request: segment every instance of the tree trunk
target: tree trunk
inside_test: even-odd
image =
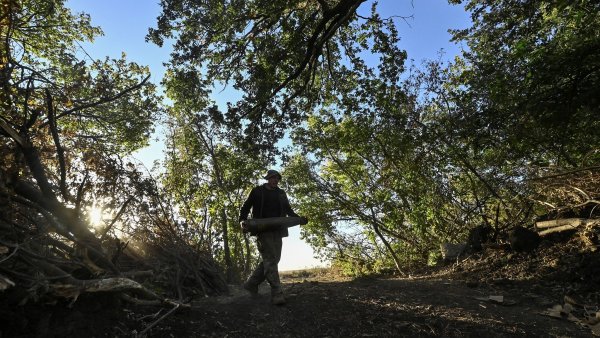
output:
[[[405,275],[405,274],[400,267],[400,263],[398,258],[395,252],[389,243],[381,233],[377,224],[372,224],[373,228],[375,232],[382,241],[392,257],[394,261],[397,270],[401,275]]]
[[[224,256],[225,263],[226,267],[226,271],[227,281],[229,283],[233,282],[234,278],[233,263],[232,265],[231,253],[229,245],[228,226],[226,209],[221,210],[223,240]]]

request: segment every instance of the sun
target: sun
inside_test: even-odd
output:
[[[98,227],[102,225],[103,223],[104,216],[104,212],[102,208],[95,205],[94,205],[88,208],[88,216],[90,223],[93,227]]]

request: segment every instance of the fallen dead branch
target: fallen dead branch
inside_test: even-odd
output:
[[[113,292],[132,291],[145,297],[148,299],[159,301],[164,304],[169,304],[179,306],[189,307],[190,306],[161,296],[149,290],[137,282],[126,278],[107,278],[104,279],[80,281],[80,285],[64,284],[56,284],[50,285],[50,288],[55,295],[66,298],[70,298],[76,300],[81,293],[88,292]],[[129,300],[133,300],[133,298],[129,298]]]
[[[68,284],[51,284],[50,288],[55,295],[66,298],[77,298],[81,293],[88,292],[114,292],[134,290],[152,299],[162,299],[162,298],[144,287],[140,284],[128,278],[107,278],[103,279],[78,281],[78,285]]]
[[[148,326],[142,331],[138,334],[134,336],[139,337],[144,337],[147,332],[155,326],[161,321],[167,317],[171,314],[175,312],[180,306],[180,304],[176,304],[173,308],[155,321]]]
[[[12,281],[4,276],[0,275],[0,291],[6,290],[8,288],[15,285]]]
[[[553,228],[555,227],[569,225],[567,226],[577,227],[585,224],[589,221],[588,219],[580,218],[568,218],[566,219],[561,219],[545,221],[536,222],[536,229],[540,229]]]
[[[570,218],[566,219],[561,219],[546,221],[541,221],[536,223],[535,227],[541,237],[542,236],[547,235],[553,233],[577,229],[581,227],[585,227],[596,226],[600,224],[600,219]]]

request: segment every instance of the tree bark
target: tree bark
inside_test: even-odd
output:
[[[225,211],[224,207],[221,211],[223,240],[224,256],[225,263],[226,267],[226,271],[227,281],[229,283],[233,282],[234,276],[233,266],[231,258],[231,251],[229,245],[228,226],[226,209]]]

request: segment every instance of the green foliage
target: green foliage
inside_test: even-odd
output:
[[[159,97],[153,84],[147,82],[149,75],[148,68],[127,61],[124,54],[120,59],[90,60],[80,58],[83,54],[78,42],[91,41],[102,32],[100,28],[91,26],[89,14],[73,14],[65,5],[64,1],[27,1],[3,1],[0,30],[2,45],[0,52],[0,80],[2,87],[0,94],[0,119],[5,126],[0,132],[2,140],[0,174],[1,181],[16,186],[24,182],[32,182],[47,200],[63,203],[56,210],[46,210],[54,214],[62,208],[73,208],[73,219],[84,220],[87,210],[96,201],[108,209],[117,210],[131,201],[132,182],[138,181],[138,173],[123,161],[123,157],[147,144],[155,122],[160,118]],[[46,208],[54,202],[35,200],[30,196],[23,196],[35,204]]]
[[[286,168],[286,176],[293,177],[292,187],[294,196],[307,196],[299,198],[300,210],[309,216],[311,224],[303,229],[303,236],[328,256],[373,270],[396,268],[401,271],[408,261],[423,261],[441,240],[451,237],[452,230],[445,222],[445,215],[452,206],[453,188],[447,184],[448,175],[455,171],[448,167],[451,160],[440,147],[445,147],[434,131],[439,117],[430,113],[433,104],[419,101],[422,95],[419,91],[422,82],[400,81],[405,53],[397,48],[398,40],[394,26],[380,21],[368,21],[375,33],[368,36],[367,42],[357,41],[370,49],[370,53],[381,55],[377,68],[371,68],[356,55],[349,61],[356,66],[351,70],[346,68],[346,80],[330,91],[331,99],[321,109],[310,116],[304,128],[297,128],[293,134],[294,142],[301,147],[302,154],[290,161]]]
[[[497,1],[492,4],[485,1],[468,1],[466,7],[472,12],[473,27],[462,31],[454,31],[454,39],[466,42],[471,50],[464,54],[469,66],[460,74],[460,79],[468,90],[463,94],[463,109],[461,123],[469,123],[472,127],[467,130],[479,130],[489,135],[475,134],[487,144],[509,143],[511,160],[524,159],[534,164],[545,166],[551,164],[566,167],[578,166],[585,155],[600,143],[598,131],[599,87],[600,5],[595,1],[546,1],[536,0],[518,6],[510,1]]]
[[[206,150],[197,150],[193,138],[203,134],[202,127],[218,135],[214,141],[242,151],[268,149],[292,123],[302,120],[306,123],[292,130],[292,138],[303,154],[290,157],[285,170],[295,202],[312,221],[303,228],[303,237],[325,257],[353,263],[347,266],[363,266],[368,270],[389,268],[390,264],[398,269],[409,260],[423,261],[438,241],[453,236],[453,230],[444,224],[448,214],[457,213],[451,202],[454,193],[447,183],[449,173],[455,173],[443,148],[444,144],[438,140],[438,102],[420,102],[422,79],[414,83],[401,81],[406,53],[398,48],[398,33],[392,21],[381,19],[373,5],[371,18],[358,18],[353,11],[360,1],[349,1],[310,3],[249,1],[242,4],[209,2],[192,4],[182,1],[163,2],[163,14],[159,17],[158,28],[150,31],[149,38],[160,44],[164,38],[176,38],[175,53],[170,64],[170,75],[165,81],[169,95],[176,101],[174,116],[187,116],[174,129],[174,169],[182,168],[183,151],[190,152],[196,160],[189,168],[206,168],[202,177],[216,177],[208,171],[215,164],[201,165]],[[245,96],[224,114],[210,108],[202,98],[213,81],[233,81],[233,87],[242,91]],[[379,56],[379,61],[374,67],[363,60],[366,53]],[[178,175],[174,180],[181,179],[184,187],[190,179]],[[324,28],[332,33],[328,36],[319,36]],[[209,197],[193,192],[203,201]],[[333,14],[343,16],[330,22]],[[246,139],[237,134],[243,128]]]
[[[6,84],[3,103],[5,111],[14,111],[12,115],[2,117],[16,125],[24,125],[24,121],[33,118],[43,110],[47,115],[53,113],[57,126],[64,134],[78,136],[64,138],[64,142],[82,142],[77,147],[89,146],[88,140],[100,140],[110,153],[126,154],[145,145],[159,112],[154,84],[145,83],[149,75],[147,67],[127,62],[124,56],[117,60],[92,61],[89,65],[77,57],[77,41],[90,41],[102,32],[99,28],[90,26],[90,17],[85,14],[74,15],[63,6],[63,1],[22,1],[8,12],[6,18],[12,25],[9,30],[2,30],[5,41],[6,62],[3,66],[3,80]],[[48,108],[49,100],[52,106]]]
[[[169,135],[167,143],[167,157],[165,163],[166,170],[161,180],[167,193],[171,196],[181,218],[185,219],[196,245],[203,246],[225,266],[231,282],[250,272],[250,265],[255,259],[254,249],[247,236],[242,233],[238,221],[239,209],[254,183],[252,179],[265,169],[265,160],[249,157],[236,146],[240,131],[229,129],[223,124],[221,112],[210,101],[199,74],[192,69],[171,69],[163,81],[167,95],[174,104],[167,109],[168,113]]]
[[[163,12],[147,38],[159,44],[173,38],[175,49],[165,83],[169,97],[174,99],[169,178],[180,203],[191,197],[195,206],[186,213],[191,218],[201,205],[214,217],[223,209],[233,230],[235,209],[252,183],[246,182],[280,154],[275,144],[288,131],[295,151],[282,157],[293,201],[311,221],[302,228],[302,236],[321,255],[354,273],[394,268],[400,271],[412,264],[427,264],[438,259],[440,243],[462,241],[470,228],[484,224],[493,227],[496,235],[515,224],[528,224],[536,214],[531,202],[538,188],[528,180],[540,174],[542,165],[569,168],[594,164],[592,155],[600,142],[598,128],[599,5],[592,1],[572,2],[560,1],[464,1],[473,18],[472,28],[453,32],[455,41],[464,41],[470,49],[450,65],[432,61],[405,74],[406,53],[399,48],[399,35],[392,20],[382,19],[373,4],[370,19],[355,15],[361,0],[319,1],[195,1],[173,0],[162,2]],[[229,84],[244,95],[238,102],[231,102],[223,113],[206,99],[215,83]],[[225,199],[215,187],[223,189],[232,195]],[[373,65],[363,57],[367,54],[378,59]],[[256,165],[244,165],[250,156]]]
[[[331,90],[348,78],[347,65],[344,65],[344,57],[355,58],[363,49],[368,40],[375,40],[378,45],[385,45],[386,35],[376,33],[382,21],[376,16],[359,24],[356,10],[365,0],[317,1],[277,1],[263,0],[241,1],[175,1],[161,1],[163,11],[158,19],[157,27],[149,30],[148,39],[160,45],[171,39],[175,41],[170,68],[200,71],[207,86],[212,86],[215,82],[229,84],[244,95],[242,99],[230,105],[222,118],[234,129],[243,129],[244,141],[239,143],[253,152],[273,152],[277,141],[283,136],[286,129],[302,121],[312,109],[330,98]],[[395,65],[385,71],[392,72],[403,62],[404,56],[400,55]]]
[[[0,261],[1,269],[17,285],[2,296],[22,303],[55,297],[49,287],[40,289],[39,285],[85,285],[90,278],[123,277],[116,263],[129,243],[149,254],[153,247],[158,253],[152,257],[169,256],[169,262],[187,261],[189,266],[171,265],[174,278],[168,281],[182,298],[181,280],[191,278],[204,286],[206,291],[214,285],[222,290],[224,286],[209,260],[188,245],[182,235],[187,224],[174,215],[170,199],[150,177],[144,175],[125,157],[146,144],[155,124],[163,116],[155,86],[147,81],[150,77],[148,68],[126,60],[125,55],[117,59],[91,60],[79,46],[79,41],[90,41],[102,31],[91,26],[89,15],[71,13],[64,1],[32,0],[19,1],[9,0],[0,3],[0,200],[0,236],[4,245],[11,248],[12,255]],[[88,220],[91,206],[103,208],[108,217],[94,229]],[[162,277],[169,274],[157,267]]]

